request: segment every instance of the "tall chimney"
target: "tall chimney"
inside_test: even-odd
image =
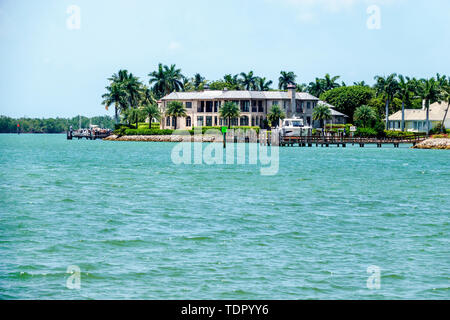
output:
[[[290,110],[287,110],[288,116],[290,117],[292,112],[293,113],[294,113],[296,108],[296,85],[292,83],[290,83],[287,87],[288,93],[291,100]]]

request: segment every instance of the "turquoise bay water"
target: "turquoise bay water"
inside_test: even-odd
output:
[[[63,135],[0,135],[0,298],[7,299],[292,299],[449,299],[450,267],[449,241],[450,187],[450,151],[418,150],[368,147],[328,148],[281,148],[280,153],[280,170],[276,176],[261,176],[256,165],[173,165],[170,156],[174,143],[154,143],[90,141],[67,141]],[[67,269],[72,264],[81,268],[81,290],[66,289]],[[367,288],[367,266],[381,267],[381,289],[372,291]]]

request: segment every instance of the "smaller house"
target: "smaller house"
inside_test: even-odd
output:
[[[405,109],[404,115],[405,121],[405,131],[410,132],[426,132],[427,127],[426,124],[426,109],[422,108],[423,109]],[[435,103],[429,106],[429,112],[430,130],[434,128],[443,121],[448,105],[447,103]],[[389,130],[401,131],[402,114],[401,110],[391,115],[388,119],[389,121],[388,126]],[[446,128],[450,128],[450,112],[448,112],[445,119],[444,125]]]
[[[347,124],[348,120],[349,117],[346,115],[336,110],[334,106],[328,103],[323,101],[319,101],[319,103],[323,104],[329,107],[331,111],[332,118],[331,120],[332,124]],[[329,123],[329,121],[326,122]]]

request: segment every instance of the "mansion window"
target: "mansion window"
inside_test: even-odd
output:
[[[206,112],[207,112],[211,113],[213,110],[213,102],[211,101],[206,101]]]
[[[192,102],[186,102],[186,108],[191,109],[192,107]]]
[[[272,100],[272,105],[278,105],[279,103],[279,101],[278,100],[274,100],[273,102]]]
[[[250,101],[244,100],[246,101],[241,101],[241,112],[249,112],[250,106]]]
[[[311,103],[309,101],[305,104],[307,104],[307,109],[311,109]]]
[[[263,102],[262,101],[258,101],[258,112],[264,112],[263,106]]]
[[[203,116],[198,116],[197,119],[197,126],[203,126]]]
[[[298,113],[302,113],[302,105],[300,101],[297,101],[296,104],[296,112]]]
[[[191,117],[189,116],[187,117],[186,118],[186,127],[191,127]]]
[[[206,116],[206,126],[212,126],[212,116]]]
[[[257,112],[257,101],[253,100],[252,103],[252,112]]]
[[[170,126],[170,117],[167,117],[166,120],[166,126]]]
[[[204,112],[204,101],[201,101],[199,105],[197,102],[197,112]]]
[[[240,125],[243,126],[248,126],[249,124],[249,120],[247,116],[242,116],[244,117],[241,117],[240,121]]]

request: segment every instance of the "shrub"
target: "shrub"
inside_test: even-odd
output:
[[[375,129],[371,128],[358,128],[356,132],[355,131],[355,136],[358,137],[366,138],[377,137],[378,135],[377,131]]]
[[[435,139],[440,138],[449,138],[449,135],[447,134],[436,134],[438,135],[433,135],[431,138]]]
[[[350,121],[352,121],[355,109],[362,105],[366,104],[375,96],[375,92],[372,88],[361,86],[349,86],[345,87],[341,87],[337,88],[327,91],[320,96],[320,99],[327,102],[335,107],[339,111],[345,114],[350,117]]]
[[[238,127],[232,126],[231,129],[240,129],[246,131],[250,129],[256,130],[257,133],[259,133],[260,127],[254,126],[244,126]],[[202,129],[202,133],[204,133],[208,130],[215,129],[221,131],[222,126],[203,126]],[[195,127],[191,130],[193,135],[194,129],[198,128],[199,127]]]
[[[172,134],[174,130],[166,129],[150,129],[146,128],[148,129],[125,129],[125,135],[168,135]]]

